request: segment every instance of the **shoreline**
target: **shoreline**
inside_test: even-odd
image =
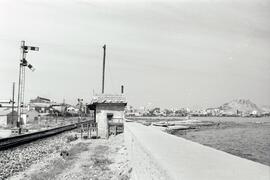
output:
[[[232,118],[227,117],[223,118],[210,118],[206,117],[186,120],[180,119],[173,121],[168,121],[163,119],[159,117],[158,120],[151,120],[151,126],[160,130],[178,137],[184,138],[191,141],[196,142],[203,145],[208,146],[221,151],[229,153],[233,155],[257,162],[265,165],[270,166],[270,146],[268,142],[270,142],[270,117],[256,118]],[[167,122],[176,124],[174,126],[163,127],[159,126],[152,126],[156,123],[159,124],[165,123]],[[140,120],[136,122],[150,126],[148,119],[144,120],[140,119]],[[185,128],[179,127],[176,126],[180,124],[188,127]]]
[[[209,126],[201,126],[194,129],[178,130],[170,132],[164,131],[173,135],[187,139],[216,149],[247,159],[269,166],[270,166],[270,160],[269,147],[267,143],[270,138],[270,134],[265,135],[270,128],[270,123],[251,123],[223,122]],[[265,132],[264,135],[258,136],[259,132]],[[261,137],[266,138],[263,141]],[[254,137],[257,133],[258,137]]]

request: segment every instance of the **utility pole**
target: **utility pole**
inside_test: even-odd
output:
[[[65,98],[63,98],[63,105],[62,103],[63,108],[62,115],[64,121],[65,119],[66,113],[66,109]]]
[[[104,94],[104,87],[105,83],[104,85],[105,81],[105,65],[106,51],[106,43],[103,47],[103,67],[102,82],[102,94]]]
[[[124,94],[124,87],[125,86],[121,85],[121,94]]]
[[[14,100],[15,88],[15,82],[13,82],[13,86],[12,95],[12,125],[14,121],[14,102],[15,104]]]
[[[17,107],[18,111],[18,117],[17,126],[19,129],[19,133],[21,133],[21,123],[20,125],[21,119],[21,105],[24,105],[24,99],[25,81],[25,67],[27,67],[31,70],[33,71],[35,70],[32,65],[27,62],[26,58],[26,54],[27,54],[29,50],[34,51],[39,51],[39,47],[27,46],[25,45],[25,41],[21,41],[21,47],[22,54],[19,67],[19,75],[18,92],[18,103]]]

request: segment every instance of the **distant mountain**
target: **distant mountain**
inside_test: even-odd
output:
[[[219,107],[219,109],[224,111],[225,112],[234,112],[234,113],[238,111],[239,112],[246,113],[250,113],[254,111],[261,112],[263,111],[254,103],[249,100],[243,99],[236,99],[224,104],[223,105]]]
[[[267,105],[263,106],[262,105],[261,109],[264,113],[265,112],[269,113],[270,111],[270,106],[265,106]]]

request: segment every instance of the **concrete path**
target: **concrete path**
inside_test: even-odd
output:
[[[125,125],[126,131],[133,135],[133,141],[135,141],[139,144],[150,154],[154,161],[160,165],[171,179],[196,180],[270,180],[270,167],[262,164],[258,163],[232,155],[188,140],[168,134],[152,127],[148,127],[137,123],[126,123]]]

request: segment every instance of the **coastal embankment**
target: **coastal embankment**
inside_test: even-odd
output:
[[[151,125],[157,128],[166,132],[207,146],[244,158],[270,166],[270,118],[268,117],[253,118],[241,117],[193,117],[189,118],[177,117],[137,117],[132,119],[133,121],[141,123],[144,125],[150,126]]]
[[[229,180],[252,180],[256,179],[263,180],[269,180],[270,174],[270,167],[265,165],[235,156],[228,153],[211,148],[164,132],[157,128],[150,126],[145,126],[141,124],[133,122],[129,122],[125,124],[125,143],[128,151],[128,155],[132,169],[132,179],[159,179],[174,180],[178,179],[197,180]]]

